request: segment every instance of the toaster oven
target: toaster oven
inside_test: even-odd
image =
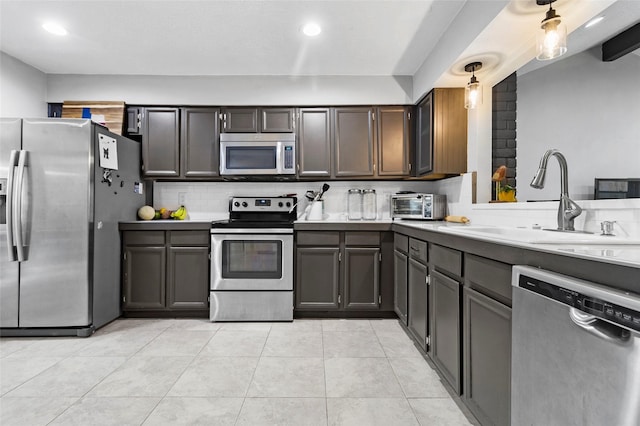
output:
[[[391,195],[391,218],[427,220],[440,220],[444,218],[446,214],[446,195],[419,193],[399,193]]]

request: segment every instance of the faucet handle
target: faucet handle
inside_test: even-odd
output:
[[[602,231],[601,235],[607,235],[614,236],[613,232],[613,228],[616,221],[602,221],[601,224],[601,231]]]

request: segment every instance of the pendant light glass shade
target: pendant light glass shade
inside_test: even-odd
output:
[[[536,48],[537,54],[536,58],[539,60],[548,60],[556,58],[567,52],[567,32],[566,27],[562,22],[559,15],[556,14],[554,9],[550,7],[545,18],[541,23],[541,31],[537,32]]]
[[[465,71],[472,72],[472,76],[469,82],[465,88],[465,109],[474,109],[478,107],[482,102],[482,87],[479,81],[475,76],[474,72],[482,67],[482,63],[478,62],[474,62],[465,66]]]

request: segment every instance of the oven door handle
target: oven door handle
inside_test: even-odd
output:
[[[253,235],[276,234],[293,234],[293,228],[211,228],[211,234],[249,234]]]

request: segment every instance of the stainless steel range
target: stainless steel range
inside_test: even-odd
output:
[[[297,214],[295,197],[231,197],[229,203],[229,220],[213,222],[211,232],[211,256],[210,317],[211,321],[291,321],[293,317],[293,258],[294,254],[293,241],[293,223]]]

